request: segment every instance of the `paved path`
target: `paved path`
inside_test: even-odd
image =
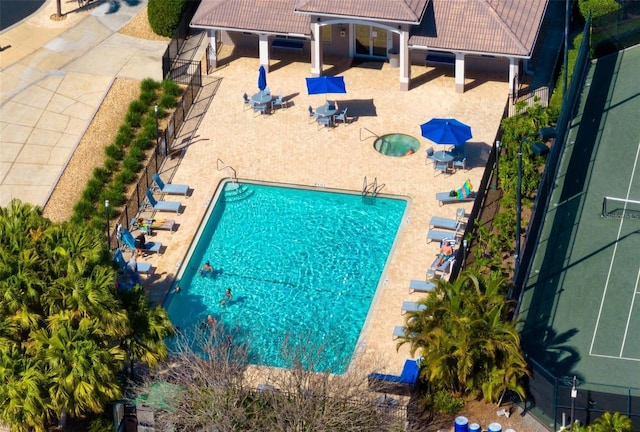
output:
[[[37,12],[0,35],[0,46],[4,48],[0,53],[0,206],[5,206],[14,198],[37,205],[44,206],[53,188],[115,78],[120,77],[139,79],[150,78],[161,80],[161,58],[167,42],[142,40],[120,34],[116,32],[146,6],[147,0],[142,0],[134,5],[121,1],[115,3],[118,9],[113,9],[110,2],[96,0],[94,8],[86,10],[73,10],[68,7],[77,3],[63,3],[63,11],[68,17],[60,22],[49,19],[55,12],[55,0],[49,0]]]

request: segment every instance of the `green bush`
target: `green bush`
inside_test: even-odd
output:
[[[586,19],[590,11],[592,19],[612,13],[618,11],[621,7],[619,3],[614,0],[579,0],[579,9],[582,16]]]
[[[143,90],[140,95],[139,100],[146,106],[153,106],[155,103],[158,97],[155,91],[156,90]]]
[[[104,181],[100,179],[94,177],[89,180],[82,194],[82,198],[86,200],[91,202],[95,202],[99,197],[103,189]]]
[[[156,34],[167,37],[173,37],[180,21],[185,5],[185,0],[149,0],[147,7],[148,17],[149,23],[152,29]]]
[[[133,158],[140,162],[146,159],[146,155],[144,150],[137,146],[136,147],[132,147],[129,153],[129,157]]]
[[[454,414],[460,411],[464,406],[464,399],[456,396],[445,390],[438,390],[433,396],[432,402],[434,411],[439,413]]]
[[[75,204],[73,209],[74,213],[73,221],[78,222],[82,222],[88,220],[92,216],[94,212],[94,208],[91,202],[85,199],[82,199]]]
[[[151,78],[145,78],[141,83],[141,92],[150,91],[155,91],[161,88],[162,85],[161,82],[156,81]]]
[[[127,123],[132,127],[136,128],[140,126],[141,120],[147,109],[147,106],[140,100],[135,100],[130,104],[125,118]]]
[[[141,134],[138,136],[134,142],[135,147],[142,150],[146,150],[152,147],[155,142],[155,125],[152,130],[146,128],[142,130]]]
[[[110,178],[110,174],[109,170],[103,167],[96,167],[93,171],[93,176],[94,178],[100,180],[102,183],[106,183]]]
[[[127,123],[121,125],[116,135],[114,142],[117,146],[121,148],[125,148],[129,146],[133,137],[133,131],[132,126]]]
[[[117,160],[113,158],[109,157],[105,160],[104,164],[104,168],[110,172],[113,172],[117,170],[119,165]]]
[[[171,80],[164,80],[162,83],[163,93],[166,94],[176,97],[177,97],[182,93],[182,89],[180,87],[175,81]]]
[[[131,184],[135,180],[136,176],[137,169],[132,170],[130,167],[125,166],[120,173],[118,173],[115,180],[124,184]],[[133,162],[129,162],[137,166],[138,162],[134,159],[127,159]]]
[[[161,96],[159,103],[160,106],[167,109],[172,108],[176,105],[177,101],[177,97],[166,93]]]
[[[120,160],[124,157],[124,153],[123,149],[115,144],[111,144],[105,148],[105,152],[109,158],[119,161]]]

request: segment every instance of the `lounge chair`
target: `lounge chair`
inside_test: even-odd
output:
[[[442,231],[431,229],[429,229],[426,238],[428,243],[432,241],[436,241],[441,242],[448,239],[456,240],[459,235],[460,227],[459,224],[457,229],[453,232],[447,231]]]
[[[125,271],[127,267],[127,263],[124,259],[124,257],[120,249],[117,249],[114,254],[114,260],[118,266],[120,270]],[[137,261],[137,269],[138,273],[143,274],[148,274],[152,272],[152,267],[150,263],[143,262]]]
[[[440,192],[436,193],[436,198],[441,205],[448,203],[457,202],[465,202],[474,201],[477,195],[476,192],[472,191],[472,186],[468,178],[463,185],[463,187],[455,191],[454,195],[454,191],[446,192]]]
[[[395,326],[392,334],[394,339],[396,338],[403,337],[407,336],[412,337],[416,334],[414,333],[406,334],[406,327],[402,326]]]
[[[407,359],[404,364],[403,369],[400,375],[392,375],[388,374],[372,373],[368,375],[368,380],[370,385],[380,381],[413,385],[417,382],[419,375],[419,368],[417,360]]]
[[[457,231],[460,229],[463,222],[459,220],[439,217],[434,216],[430,219],[429,226],[431,228],[439,228]]]
[[[146,192],[146,196],[148,200],[149,204],[153,210],[158,211],[174,211],[178,214],[181,206],[181,202],[171,201],[157,201],[153,196],[151,190],[147,189]]]
[[[150,253],[154,252],[159,254],[162,247],[162,242],[146,241],[144,245],[140,245],[139,249],[143,252]],[[125,229],[122,235],[122,240],[126,247],[132,251],[136,249],[136,242],[133,236],[130,231]]]
[[[189,189],[189,185],[179,184],[165,184],[156,172],[152,176],[154,182],[160,192],[167,194],[171,194],[184,195],[186,196]]]
[[[435,288],[435,284],[431,282],[420,280],[411,280],[410,282],[409,289],[409,293],[416,292],[429,292],[434,290]]]
[[[401,314],[403,314],[409,312],[417,312],[426,310],[426,306],[423,304],[417,302],[409,301],[403,301],[401,308]]]
[[[130,223],[130,228],[138,228],[143,232],[150,235],[152,234],[152,230],[168,230],[172,233],[174,232],[175,222],[174,220],[138,218],[133,218]]]
[[[441,278],[447,274],[450,274],[452,267],[455,262],[455,258],[457,251],[454,251],[453,255],[452,255],[439,265],[440,255],[436,256],[436,257],[428,270],[426,275],[427,279],[432,279],[436,277]]]

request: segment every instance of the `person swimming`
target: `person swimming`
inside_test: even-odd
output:
[[[232,300],[232,294],[231,289],[227,288],[225,292],[225,296],[221,299],[219,303],[224,306]]]
[[[200,271],[201,276],[209,276],[213,274],[214,270],[209,261],[206,261],[206,262],[202,267]]]

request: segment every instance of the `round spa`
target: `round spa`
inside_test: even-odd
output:
[[[373,146],[375,150],[385,155],[398,157],[413,154],[420,148],[420,143],[416,138],[406,134],[395,133],[393,134],[388,134],[378,137],[374,142]]]

